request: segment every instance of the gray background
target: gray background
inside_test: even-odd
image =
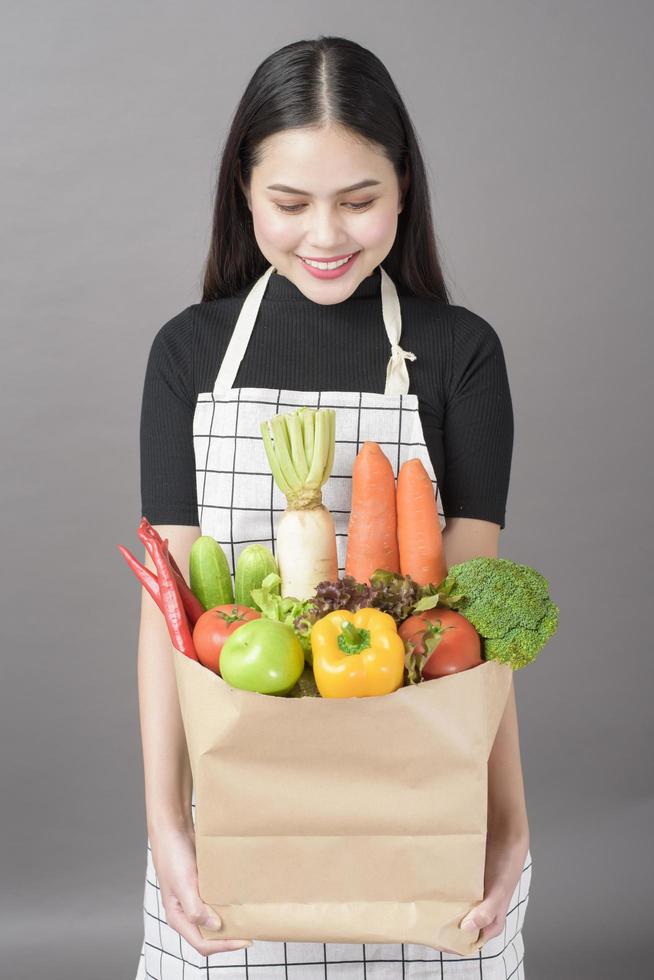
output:
[[[2,728],[2,887],[0,973],[11,980],[133,980],[141,943],[146,842],[136,676],[139,589],[115,548],[119,541],[138,553],[139,489],[138,420],[146,357],[158,327],[198,297],[219,148],[247,80],[266,54],[293,40],[334,32],[368,45],[387,64],[415,122],[431,177],[438,238],[454,300],[490,320],[503,341],[514,401],[516,438],[502,554],[542,570],[562,611],[559,634],[516,680],[534,871],[524,934],[528,980],[638,977],[651,960],[652,851],[651,576],[651,442],[647,430],[652,364],[652,6],[644,2],[362,3],[94,3],[61,1],[3,4],[3,276],[2,505],[4,550]]]

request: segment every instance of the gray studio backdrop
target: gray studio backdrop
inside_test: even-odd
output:
[[[560,632],[516,683],[534,869],[524,933],[528,980],[636,977],[650,960],[652,803],[651,494],[652,253],[652,6],[644,2],[543,2],[287,3],[41,2],[3,4],[3,248],[2,351],[3,516],[2,869],[0,975],[11,980],[132,980],[140,953],[146,841],[136,675],[139,588],[116,550],[118,541],[137,551],[140,513],[138,430],[141,391],[149,346],[161,324],[198,299],[219,147],[248,77],[267,53],[292,40],[334,32],[371,47],[386,62],[413,116],[430,172],[438,236],[454,301],[486,317],[503,341],[515,410],[514,457],[501,554],[543,570],[561,609]]]

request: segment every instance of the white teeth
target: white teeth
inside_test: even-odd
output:
[[[344,259],[333,262],[324,263],[311,261],[301,257],[305,263],[317,269],[324,270],[329,270],[338,268],[347,263],[354,253]]]

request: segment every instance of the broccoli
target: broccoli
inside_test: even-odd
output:
[[[522,668],[535,659],[536,655],[554,633],[558,627],[559,609],[549,597],[547,580],[533,568],[504,558],[478,557],[452,566],[439,589],[445,601],[468,619],[482,637],[485,659],[499,661],[516,669]]]

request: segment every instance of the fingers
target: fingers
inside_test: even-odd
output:
[[[197,924],[190,922],[181,909],[172,909],[170,913],[166,911],[167,920],[169,925],[185,938],[188,943],[195,948],[200,955],[209,956],[215,953],[237,950],[252,945],[249,940],[230,939],[220,940],[204,940]]]
[[[487,904],[480,905],[465,917],[460,926],[462,930],[471,932],[484,927],[489,926],[491,922],[496,918],[497,910],[491,910]]]
[[[179,900],[173,896],[164,897],[162,889],[162,896],[168,924],[183,937],[200,955],[209,956],[215,953],[237,950],[251,945],[251,941],[238,939],[208,940],[203,937],[199,929],[199,925],[211,928],[220,928],[220,920],[210,908],[204,904],[200,898],[193,895],[192,891],[186,896],[192,911],[187,911]]]
[[[480,929],[479,939],[483,943],[503,932],[508,906],[508,902],[503,894],[496,896],[490,896],[466,915],[460,924],[461,930],[473,932]]]
[[[176,894],[171,894],[171,906],[181,907],[188,921],[196,926],[202,924],[209,928],[220,929],[221,921],[219,917],[201,898],[198,890],[197,879],[190,881],[186,879],[176,883],[175,890]],[[166,896],[162,886],[162,894],[165,902]]]
[[[480,940],[484,943],[502,933],[504,929],[505,917],[500,917],[493,923],[483,930],[480,935]]]

